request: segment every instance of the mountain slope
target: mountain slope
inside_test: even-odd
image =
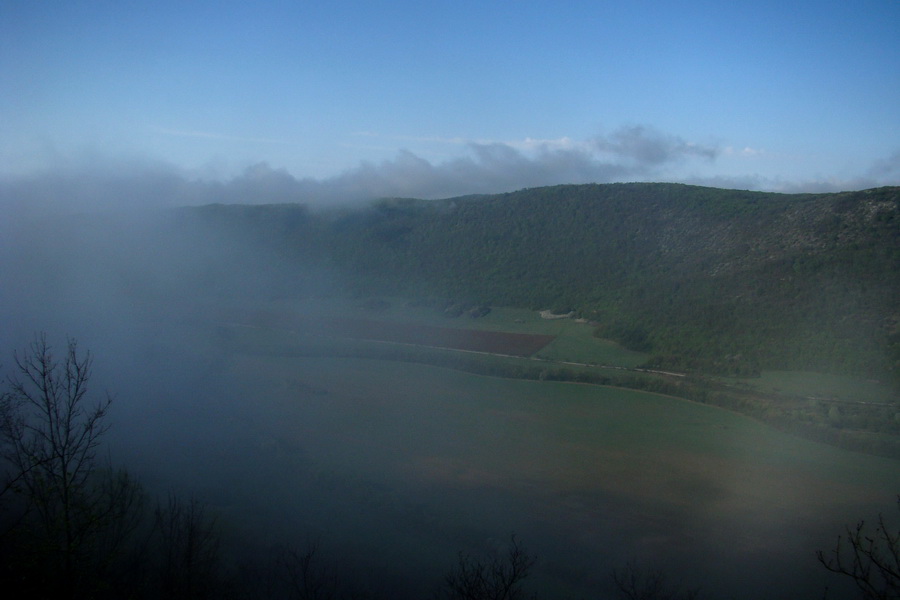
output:
[[[360,293],[446,298],[488,304],[574,310],[598,323],[598,334],[658,355],[657,364],[729,372],[749,372],[760,368],[805,369],[884,377],[900,367],[900,187],[846,193],[786,195],[669,184],[572,185],[530,189],[506,194],[431,201],[387,198],[363,209],[313,213],[301,206],[210,206],[198,210],[203,217],[273,245],[292,260],[335,268],[347,286]]]

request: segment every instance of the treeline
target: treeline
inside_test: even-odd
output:
[[[706,370],[751,374],[761,369],[814,370],[900,380],[900,317],[896,300],[900,295],[900,187],[844,193],[783,195],[670,184],[610,184],[535,188],[507,194],[432,201],[390,198],[363,208],[313,212],[301,205],[261,206],[209,206],[191,210],[191,215],[226,232],[263,244],[291,263],[327,267],[351,293],[441,297],[478,305],[514,306],[576,313],[599,324],[597,333],[629,347]]]

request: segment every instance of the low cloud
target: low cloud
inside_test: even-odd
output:
[[[607,182],[666,177],[665,168],[691,158],[714,159],[718,150],[689,143],[644,127],[631,127],[585,142],[528,139],[524,142],[465,142],[465,154],[435,164],[408,150],[400,150],[395,158],[377,163],[367,161],[329,179],[296,178],[288,172],[259,162],[229,181],[204,181],[165,163],[142,160],[131,161],[98,159],[63,165],[48,172],[0,182],[0,201],[5,207],[32,213],[68,211],[118,210],[213,203],[265,203],[306,202],[312,204],[354,203],[380,197],[400,196],[430,198],[511,191],[517,189],[567,183]]]
[[[740,148],[736,148],[729,146],[722,149],[722,154],[729,156],[752,157],[758,157],[763,156],[766,154],[765,150],[748,147]]]
[[[643,126],[623,127],[608,136],[595,138],[594,145],[599,152],[610,154],[617,160],[629,160],[636,168],[648,168],[681,161],[687,158],[701,158],[713,161],[720,152],[718,148],[688,142],[679,137],[662,133],[654,129]]]
[[[754,174],[707,176],[684,175],[698,162],[707,164],[736,150],[694,143],[644,126],[634,126],[581,142],[566,138],[520,142],[466,142],[464,155],[434,163],[408,150],[400,150],[393,159],[377,162],[364,162],[331,178],[297,178],[287,171],[261,162],[245,169],[241,174],[227,181],[203,179],[167,163],[145,160],[106,160],[96,157],[32,175],[0,180],[0,206],[5,215],[140,209],[218,203],[264,204],[297,202],[323,206],[364,202],[381,197],[443,198],[471,194],[497,193],[547,185],[636,181],[669,181],[721,187],[788,192],[818,192],[857,189],[894,184],[900,179],[900,151],[874,164],[858,178],[843,180],[789,181]]]
[[[893,180],[894,181],[900,181],[900,151],[899,149],[886,158],[876,161],[868,170],[866,176],[871,179],[879,181]]]
[[[568,183],[604,183],[618,181],[672,178],[666,169],[690,159],[714,160],[719,153],[718,148],[690,143],[676,136],[667,135],[647,127],[629,127],[580,143],[568,139],[544,140],[527,139],[523,142],[468,142],[466,155],[439,163],[432,163],[408,151],[401,151],[395,159],[377,163],[364,163],[335,177],[319,181],[303,180],[299,184],[314,197],[334,201],[389,196],[409,196],[435,198],[477,193],[496,193],[523,188]]]
[[[57,164],[52,168],[29,175],[10,177],[0,181],[0,205],[4,215],[36,215],[58,213],[94,212],[134,208],[159,207],[176,204],[178,198],[182,198],[193,184],[176,169],[167,163],[142,160],[111,160],[94,156],[92,162],[80,161],[76,164]]]
[[[873,161],[860,175],[849,177],[827,177],[799,179],[790,179],[752,174],[685,177],[680,182],[713,187],[789,193],[828,193],[869,189],[886,186],[900,186],[900,149],[884,158]],[[766,151],[747,148],[740,150],[725,147],[723,154],[754,158],[765,155]]]

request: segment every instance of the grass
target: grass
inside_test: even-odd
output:
[[[408,301],[400,298],[385,298],[383,308],[376,310],[365,308],[366,300],[338,300],[330,298],[297,302],[272,302],[263,308],[276,313],[282,311],[321,314],[327,316],[351,316],[376,320],[418,323],[442,327],[550,335],[557,336],[555,340],[536,353],[535,357],[549,360],[632,368],[640,365],[650,358],[648,354],[630,351],[611,341],[594,337],[594,326],[570,319],[543,320],[537,311],[494,306],[488,315],[476,319],[466,316],[451,318],[444,316],[437,306],[410,306]],[[887,384],[844,376],[816,373],[781,371],[766,371],[761,377],[736,380],[761,392],[820,397],[830,397],[846,400],[881,403],[898,402],[896,392]]]
[[[876,381],[853,378],[845,376],[819,373],[783,371],[765,371],[759,379],[741,380],[764,392],[773,392],[777,393],[864,402],[883,403],[898,403],[897,394],[889,385]]]
[[[537,490],[608,495],[649,514],[663,506],[691,507],[702,501],[713,515],[773,505],[800,512],[808,498],[831,498],[842,503],[889,497],[896,492],[898,462],[851,453],[784,434],[754,420],[721,409],[642,392],[562,383],[509,380],[467,374],[435,367],[378,360],[293,357],[242,357],[236,368],[270,384],[267,392],[282,406],[281,434],[319,441],[313,458],[340,470],[357,469],[357,476],[397,482],[412,477],[426,485],[501,489],[513,494]]]
[[[566,323],[560,324],[558,336],[555,340],[538,352],[536,356],[552,360],[627,367],[636,367],[646,362],[649,357],[647,354],[631,351],[624,348],[612,341],[598,338],[593,335],[593,328],[587,324],[579,323],[568,320]]]
[[[889,387],[872,381],[861,381],[846,377],[797,372],[766,372],[762,377],[750,379],[719,379],[727,384],[740,383],[730,389],[722,388],[714,395],[705,395],[704,381],[679,380],[642,372],[621,370],[637,367],[645,362],[647,355],[629,351],[610,341],[596,338],[590,324],[568,319],[542,319],[538,312],[519,309],[495,308],[487,315],[477,319],[466,316],[448,319],[434,307],[411,306],[396,299],[367,308],[363,300],[305,306],[294,304],[267,307],[273,313],[325,314],[400,323],[549,335],[556,337],[530,358],[515,358],[375,341],[330,337],[324,328],[317,337],[303,336],[304,332],[243,328],[234,335],[246,350],[270,355],[303,353],[309,355],[377,358],[405,363],[426,363],[456,368],[464,371],[511,377],[596,381],[600,378],[614,385],[662,391],[727,407],[812,439],[885,456],[898,457],[898,447],[892,432],[894,413],[880,404],[897,404],[897,399]],[[847,416],[836,422],[818,403],[800,406],[769,403],[785,400],[787,396],[868,403],[844,407]],[[743,394],[742,389],[767,394],[769,398]]]
[[[445,316],[437,307],[411,306],[405,300],[392,298],[381,308],[376,310],[364,308],[365,301],[339,301],[281,304],[272,304],[267,308],[274,311],[302,311],[318,313],[327,316],[351,316],[381,321],[423,324],[440,327],[548,335],[558,337],[534,356],[544,359],[592,364],[628,367],[638,366],[647,360],[648,355],[628,350],[611,341],[598,338],[593,335],[594,329],[590,324],[569,319],[543,320],[537,311],[511,308],[494,307],[489,314],[478,318],[463,316],[452,318]]]
[[[724,561],[745,567],[745,560],[770,560],[792,578],[816,548],[828,546],[843,524],[889,509],[897,490],[899,463],[803,440],[746,417],[714,407],[643,392],[604,387],[481,376],[413,362],[337,356],[340,351],[378,348],[377,342],[315,338],[326,356],[290,354],[302,340],[295,332],[244,328],[232,330],[230,370],[243,379],[260,415],[272,415],[253,424],[261,449],[272,448],[271,464],[282,460],[277,452],[302,452],[306,473],[292,472],[271,493],[290,493],[317,508],[317,527],[346,532],[348,541],[370,526],[397,541],[394,547],[416,548],[423,566],[443,561],[468,544],[514,531],[547,561],[587,573],[603,562],[640,555],[678,557],[703,555],[703,548],[716,548],[714,570]],[[562,341],[570,335],[573,346],[544,349],[559,356],[575,356],[579,341],[575,322],[521,322],[514,312],[499,311],[492,322],[498,328],[509,319],[523,331],[545,333],[556,327]],[[549,578],[548,589],[562,589],[574,580]],[[772,384],[791,380],[783,376],[761,380]],[[339,511],[342,501],[360,520]],[[586,597],[587,591],[576,587],[570,595]],[[482,360],[528,361],[485,356]],[[291,480],[306,481],[293,491]],[[799,540],[796,548],[784,540]]]

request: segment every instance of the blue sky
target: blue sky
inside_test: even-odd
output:
[[[789,191],[853,189],[900,184],[900,4],[897,0],[845,2],[641,2],[170,2],[49,2],[8,0],[0,1],[0,178],[19,181],[55,173],[166,172],[184,180],[292,182],[299,194],[439,196],[561,183],[649,180]]]

